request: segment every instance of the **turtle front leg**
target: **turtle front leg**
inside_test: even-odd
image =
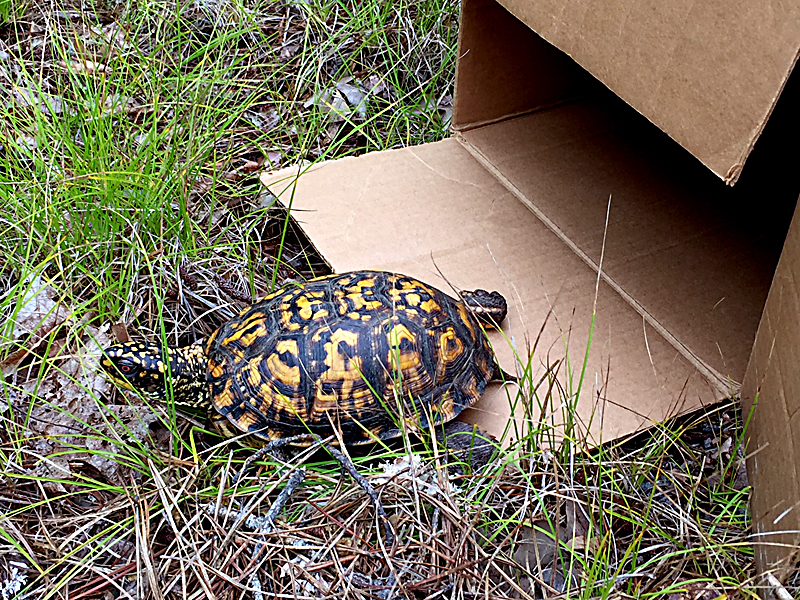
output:
[[[280,460],[280,457],[275,454],[277,450],[288,445],[298,445],[313,446],[321,444],[318,436],[308,433],[270,441],[265,444],[262,438],[252,435],[245,435],[241,441],[243,446],[250,448],[260,448],[246,459],[242,467],[232,478],[232,482],[235,486],[254,463],[268,454]],[[229,419],[215,410],[213,406],[209,410],[208,417],[210,422],[220,435],[228,439],[241,437],[242,432],[231,428]]]

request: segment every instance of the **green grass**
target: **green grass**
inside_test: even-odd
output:
[[[52,28],[26,41],[25,20],[7,28],[19,73],[0,111],[4,151],[0,168],[9,184],[0,186],[4,270],[14,281],[37,269],[55,273],[79,296],[91,289],[97,295],[90,300],[100,319],[127,311],[148,260],[156,263],[195,259],[217,253],[239,263],[250,256],[242,244],[225,248],[208,216],[214,208],[250,192],[228,182],[241,162],[265,155],[277,166],[439,139],[446,133],[437,108],[439,99],[452,89],[456,9],[434,3],[392,4],[380,2],[349,3],[329,2],[309,3],[301,10],[273,2],[221,3],[203,13],[172,3],[142,2],[116,16],[118,22],[101,23],[88,31],[93,15],[83,20],[51,18]],[[359,75],[384,89],[367,99],[363,117],[354,111],[331,113],[324,95],[346,78]],[[227,232],[233,240],[242,233],[233,222]],[[294,17],[287,29],[280,26],[285,13]],[[415,37],[423,32],[432,42]]]
[[[136,2],[35,6],[0,4],[4,81],[0,88],[0,360],[4,370],[0,415],[0,598],[14,569],[26,575],[18,598],[151,598],[250,597],[251,552],[258,538],[237,515],[263,515],[304,455],[284,462],[268,459],[237,486],[229,483],[245,452],[209,433],[202,415],[188,420],[169,409],[118,396],[94,372],[98,348],[120,333],[178,344],[198,340],[236,312],[248,298],[262,295],[281,282],[325,269],[293,237],[285,213],[263,201],[257,171],[441,139],[446,135],[456,48],[458,5],[452,1],[399,2],[314,0],[296,3],[229,0],[180,4],[143,0]],[[751,596],[752,550],[748,541],[748,488],[736,485],[742,424],[730,406],[692,421],[660,427],[641,442],[590,448],[573,412],[583,380],[586,348],[565,348],[568,359],[541,374],[537,357],[521,356],[522,394],[511,391],[508,400],[527,416],[526,429],[507,432],[519,440],[482,473],[457,477],[452,489],[436,443],[406,440],[403,448],[381,446],[351,451],[360,471],[374,476],[413,447],[427,468],[383,480],[380,494],[404,547],[389,558],[378,552],[378,523],[364,494],[322,453],[309,457],[307,479],[286,508],[258,563],[263,582],[277,594],[322,594],[364,597],[400,582],[417,597],[525,597],[545,576],[513,560],[533,526],[552,538],[561,564],[573,564],[569,597],[660,597],[701,584],[734,596]],[[537,420],[540,410],[559,405],[566,428]],[[713,449],[698,447],[686,438],[705,423]],[[732,450],[709,456],[732,434]]]

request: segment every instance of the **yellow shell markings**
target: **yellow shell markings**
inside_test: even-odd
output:
[[[349,419],[353,418],[358,419],[362,417],[363,409],[374,402],[373,396],[363,376],[363,366],[362,357],[354,355],[359,333],[341,329],[331,331],[329,341],[324,342],[324,364],[326,368],[315,383],[316,392],[309,416],[309,423],[327,423],[326,413],[332,413],[332,419],[340,411],[344,411]],[[328,332],[327,327],[315,332],[314,341],[320,343],[323,334]],[[344,354],[339,350],[342,343],[351,350]]]
[[[345,299],[346,295],[345,292],[339,289],[335,289],[333,292],[333,300],[336,307],[339,315],[343,315],[347,314],[350,310],[349,306]]]
[[[244,319],[237,325],[237,329],[247,329],[255,323],[259,321],[263,321],[266,316],[264,312],[258,310],[254,310],[252,308],[246,309],[238,316]]]
[[[327,381],[339,381],[361,379],[362,375],[362,360],[360,356],[355,356],[355,347],[358,341],[359,333],[340,329],[331,332],[329,343],[325,342],[325,363],[328,368],[321,378]],[[353,350],[353,355],[342,355],[339,351],[339,345],[342,341]]]
[[[208,363],[209,367],[209,371],[212,377],[216,379],[221,378],[225,371],[225,364],[219,363],[212,359],[209,359]]]
[[[269,398],[273,403],[277,403],[276,409],[283,409],[293,412],[297,412],[297,408],[292,400],[279,392],[271,385],[272,381],[282,384],[286,389],[299,390],[301,379],[300,365],[289,365],[281,359],[281,355],[289,355],[299,362],[299,346],[295,339],[289,338],[278,340],[275,345],[275,349],[265,357],[263,356],[254,357],[249,363],[250,372],[248,381],[255,387],[264,398]],[[300,412],[305,413],[304,408]],[[266,367],[266,372],[262,371]]]
[[[475,398],[491,370],[490,348],[479,340],[479,329],[471,313],[457,301],[409,278],[377,273],[354,273],[317,279],[324,282],[278,292],[270,304],[254,307],[222,330],[216,345],[222,353],[208,352],[224,365],[208,360],[209,377],[220,380],[213,390],[230,408],[223,411],[237,429],[253,427],[252,436],[262,436],[254,429],[268,427],[263,438],[277,438],[291,434],[296,427],[300,411],[309,410],[307,422],[319,428],[339,423],[351,444],[370,440],[369,432],[384,439],[398,433],[388,412],[408,415],[409,424],[450,419]],[[258,368],[245,365],[244,352],[285,342],[287,346],[259,356]],[[310,403],[301,397],[305,382],[299,346],[311,349],[309,368]],[[370,382],[374,376],[377,390],[384,398],[375,398]],[[374,349],[360,357],[355,355],[366,344]],[[291,342],[280,334],[296,332]],[[226,372],[235,383],[231,389]]]
[[[379,300],[367,300],[363,294],[353,293],[345,296],[352,304],[352,306],[355,311],[359,311],[363,310],[370,311],[376,310],[382,307],[383,303]]]
[[[263,312],[262,314],[262,321],[255,327],[249,327],[243,324],[237,327],[234,332],[222,341],[224,345],[230,345],[238,340],[242,347],[249,347],[255,340],[268,334],[265,324],[263,322]],[[255,320],[253,319],[248,319],[249,323]]]
[[[424,301],[420,303],[420,308],[423,312],[427,313],[431,313],[442,310],[439,304],[433,297],[429,299]]]
[[[234,399],[232,391],[233,378],[229,378],[225,383],[222,391],[216,394],[214,398],[214,405],[220,409],[231,407],[234,403]]]
[[[402,312],[409,318],[413,319],[423,315],[427,319],[432,319],[432,321],[425,321],[430,325],[436,325],[440,322],[442,307],[433,297],[423,301],[421,295],[416,287],[411,291],[399,289],[388,289],[388,295],[392,302],[394,312]]]
[[[236,425],[243,431],[249,431],[252,426],[255,425],[258,420],[258,415],[254,414],[252,410],[248,410],[245,406],[245,410],[241,411],[236,420]]]
[[[450,326],[440,332],[438,339],[439,353],[440,362],[445,363],[449,363],[457,359],[464,352],[464,346],[462,340],[458,337],[454,328]]]
[[[410,292],[405,294],[404,298],[406,303],[410,306],[418,306],[422,302],[421,297],[418,293],[414,292]]]
[[[303,327],[298,323],[292,320],[294,316],[294,314],[288,310],[281,312],[281,326],[286,330],[291,332],[300,330]]]
[[[311,320],[314,314],[315,309],[322,308],[323,304],[316,299],[311,299],[311,301],[307,295],[300,295],[295,300],[295,304],[300,318],[304,320]]]
[[[431,401],[430,394],[435,393],[436,383],[423,362],[420,340],[415,332],[411,330],[394,315],[383,324],[393,323],[386,334],[388,345],[388,355],[386,363],[390,372],[386,374],[389,378],[384,394],[384,402],[396,405],[401,395],[403,398],[401,404],[395,407],[393,412],[408,413],[409,423],[416,422],[418,410],[428,410],[420,403],[425,398]]]
[[[405,297],[406,293],[398,289],[394,288],[390,288],[387,292],[394,306],[401,305],[405,305]]]
[[[267,357],[266,363],[270,373],[279,381],[287,386],[298,387],[300,383],[300,366],[289,366],[281,360],[280,354],[288,353],[296,357],[299,352],[297,340],[289,339],[277,341],[275,351]]]
[[[460,302],[456,304],[457,310],[459,314],[460,320],[469,330],[470,334],[473,339],[477,339],[477,335],[483,335],[483,332],[477,333],[472,323],[473,317],[469,313],[466,308],[464,304]]]
[[[376,281],[374,277],[362,277],[355,282],[352,286],[346,288],[346,291],[353,293],[372,293],[372,289],[365,290],[365,288],[374,288]]]
[[[394,323],[388,333],[389,347],[389,363],[393,371],[405,372],[420,367],[420,353],[414,348],[415,337],[411,331],[402,323]],[[402,343],[405,339],[411,346],[410,351],[402,351]]]
[[[441,397],[437,405],[430,406],[434,415],[438,414],[443,415],[447,418],[448,416],[453,414],[454,410],[454,404],[453,397],[450,391],[446,391]]]
[[[325,394],[319,388],[312,404],[311,411],[309,418],[309,423],[315,424],[322,423],[327,423],[327,415],[330,414],[334,424],[337,420],[336,415],[340,408],[337,394]]]
[[[476,398],[479,396],[478,386],[478,382],[473,372],[469,377],[469,383],[463,387],[468,396]]]

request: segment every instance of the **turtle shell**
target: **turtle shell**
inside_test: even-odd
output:
[[[273,293],[240,313],[209,338],[206,349],[209,360],[207,379],[214,408],[240,431],[265,442],[311,432],[326,437],[337,427],[345,443],[357,444],[401,435],[401,420],[412,429],[449,421],[478,400],[494,374],[495,358],[477,319],[463,302],[410,277],[386,272],[362,271],[323,277]]]

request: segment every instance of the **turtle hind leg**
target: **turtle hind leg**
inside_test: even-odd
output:
[[[449,467],[451,473],[464,474],[459,464],[469,464],[472,473],[476,473],[486,465],[500,449],[500,445],[495,437],[475,426],[461,421],[453,420],[437,428],[436,437],[439,442],[443,442],[453,460],[448,462],[452,463]]]
[[[384,530],[384,541],[387,549],[391,550],[394,544],[394,533],[388,516],[373,486],[367,481],[365,477],[358,472],[352,460],[339,450],[331,445],[320,443],[340,464],[362,488],[371,499]]]
[[[317,446],[325,449],[358,484],[371,499],[384,530],[384,541],[387,549],[391,549],[394,544],[395,536],[387,514],[374,488],[364,476],[359,473],[351,459],[338,449],[327,443],[311,432],[277,439],[267,443],[246,459],[243,466],[231,481],[236,484],[253,463],[269,454],[273,456],[284,446],[291,445]]]
[[[475,316],[483,323],[490,326],[497,327],[506,317],[508,311],[507,300],[497,291],[490,292],[480,289],[472,291],[462,291],[460,294],[462,300]]]

